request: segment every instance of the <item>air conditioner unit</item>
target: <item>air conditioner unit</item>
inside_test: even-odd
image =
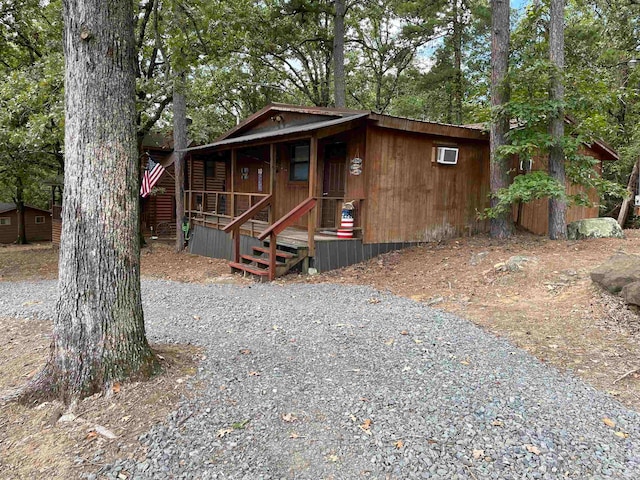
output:
[[[459,149],[456,147],[437,147],[437,163],[451,165],[457,164],[458,158]]]
[[[640,206],[640,195],[636,195],[634,200],[635,200],[634,202],[635,206]]]

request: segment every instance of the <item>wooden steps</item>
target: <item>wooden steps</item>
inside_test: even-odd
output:
[[[230,262],[232,273],[241,273],[251,275],[262,281],[269,281],[269,276],[270,254],[269,242],[265,241],[262,246],[256,246],[252,247],[253,254],[244,254],[240,255],[240,262]],[[284,275],[296,266],[308,258],[308,248],[305,246],[286,244],[278,242],[276,253],[276,277]],[[306,261],[302,266],[306,266]]]

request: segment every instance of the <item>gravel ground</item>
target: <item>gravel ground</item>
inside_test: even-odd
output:
[[[149,450],[145,461],[121,460],[95,474],[99,476],[132,478],[227,479],[471,479],[640,479],[640,416],[572,376],[562,374],[507,342],[486,333],[467,321],[403,298],[365,288],[328,285],[279,286],[263,284],[243,288],[229,285],[207,286],[144,280],[143,295],[148,333],[151,341],[201,344],[208,352],[196,379],[204,388],[195,399],[183,402],[167,420],[140,438]],[[54,282],[0,284],[0,315],[50,315],[55,295]],[[611,419],[616,426],[607,426],[602,419]]]

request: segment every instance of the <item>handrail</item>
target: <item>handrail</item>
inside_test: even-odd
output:
[[[271,204],[272,199],[272,195],[269,194],[248,210],[228,224],[222,229],[226,233],[240,227],[241,226],[252,218],[263,209]]]
[[[264,240],[266,237],[271,235],[276,236],[290,226],[316,206],[317,199],[313,197],[309,197],[273,224],[260,235],[258,237],[259,240]]]

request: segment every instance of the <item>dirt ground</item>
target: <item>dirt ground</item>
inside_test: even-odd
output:
[[[496,335],[506,337],[538,358],[564,371],[569,370],[633,409],[640,410],[640,316],[615,297],[603,292],[591,282],[588,272],[618,251],[640,254],[640,231],[628,230],[625,239],[604,239],[574,242],[556,242],[523,233],[508,241],[496,241],[480,236],[425,245],[383,255],[364,263],[314,276],[290,275],[276,281],[281,284],[300,282],[325,282],[368,285],[463,316]],[[201,353],[190,347],[159,347],[167,365],[167,373],[150,382],[122,386],[118,393],[89,399],[78,409],[80,420],[52,423],[50,419],[59,414],[60,405],[48,404],[35,410],[13,405],[0,418],[0,478],[76,478],[82,471],[96,468],[114,455],[140,455],[137,436],[151,425],[162,420],[175,406],[184,389],[185,379],[194,372]],[[0,390],[14,386],[32,376],[46,357],[51,325],[45,322],[31,322],[29,331],[24,328],[24,320],[0,319]],[[188,282],[249,284],[252,280],[230,275],[226,261],[173,252],[170,245],[155,243],[142,250],[142,276]],[[56,278],[57,254],[47,245],[32,247],[0,247],[0,281],[11,281]],[[119,438],[111,441],[96,433],[95,425],[102,425]],[[505,268],[505,261],[519,256],[521,268],[514,271]],[[56,459],[61,470],[52,469],[52,458]]]

